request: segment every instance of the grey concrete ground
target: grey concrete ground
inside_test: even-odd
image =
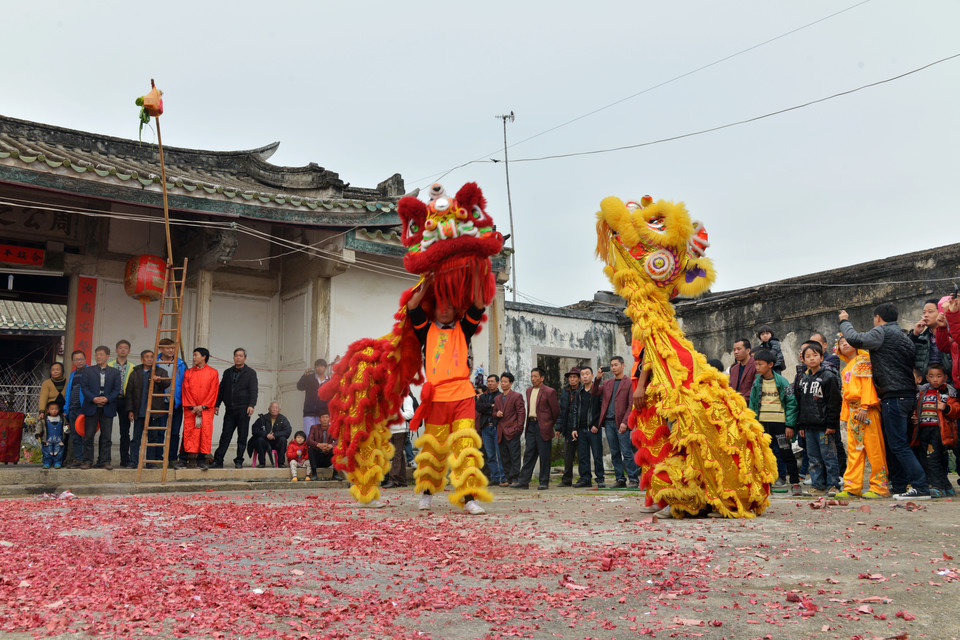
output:
[[[438,495],[432,512],[417,511],[411,488],[385,491],[390,506],[380,510],[358,509],[345,489],[334,483],[297,484],[263,492],[253,483],[244,491],[86,497],[60,501],[30,497],[0,501],[0,632],[11,638],[43,637],[338,638],[960,638],[959,506],[951,499],[906,506],[890,501],[859,501],[844,505],[775,496],[767,513],[754,520],[687,519],[658,521],[639,511],[641,492],[552,489],[547,492],[498,490],[486,516],[467,517]]]

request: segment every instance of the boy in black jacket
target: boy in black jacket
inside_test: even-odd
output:
[[[832,371],[822,366],[823,352],[819,344],[804,344],[801,354],[806,370],[794,380],[794,385],[798,408],[797,424],[800,438],[805,438],[809,458],[812,487],[809,494],[816,496],[835,495],[841,485],[836,440],[841,412],[842,398],[838,376]]]

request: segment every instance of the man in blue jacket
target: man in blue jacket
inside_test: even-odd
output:
[[[117,414],[116,404],[121,391],[121,377],[118,369],[106,366],[111,350],[105,346],[98,346],[94,353],[95,365],[83,369],[80,376],[80,381],[83,398],[81,409],[85,417],[84,450],[84,461],[80,468],[88,469],[94,464],[94,439],[98,426],[100,433],[97,466],[112,471],[111,460],[112,433],[113,421]]]
[[[64,457],[64,465],[68,468],[77,468],[83,463],[83,439],[76,431],[75,427],[77,418],[81,413],[81,406],[83,402],[83,396],[80,384],[80,375],[87,364],[84,352],[80,350],[76,350],[72,353],[71,358],[74,368],[68,379],[64,392],[65,401],[62,413],[67,420],[70,433]]]
[[[170,426],[170,440],[168,448],[168,464],[178,469],[186,465],[187,453],[183,450],[180,436],[183,419],[182,394],[183,379],[187,368],[185,363],[176,353],[176,344],[171,338],[164,338],[159,341],[159,351],[156,362],[158,368],[163,370],[161,376],[165,375],[171,377],[173,373],[173,363],[176,362],[176,380],[171,394],[168,390],[168,396],[164,403],[168,405],[172,398],[174,405]]]

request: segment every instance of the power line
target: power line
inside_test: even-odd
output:
[[[935,61],[898,75],[801,104],[742,120],[688,133],[646,142],[609,148],[536,157],[514,159],[513,162],[532,162],[546,160],[607,153],[650,146],[705,134],[757,121],[804,108],[840,97],[852,94],[862,90],[898,80],[941,63],[960,57],[959,53]]]
[[[868,3],[873,0],[864,0],[855,4],[843,9],[764,41],[751,46],[707,64],[686,72],[581,115],[516,142],[510,145],[511,148],[591,116],[622,103],[727,61],[763,46],[801,31]],[[489,162],[489,156],[500,151],[495,150],[442,172],[436,173],[411,181],[416,184],[424,180],[436,182],[454,171],[474,163]]]
[[[726,56],[715,61],[669,79],[601,107],[541,132],[519,141],[513,144],[518,145],[598,113],[672,83],[722,63],[763,46],[803,30],[872,1],[873,0],[864,0],[856,4],[794,29]]]

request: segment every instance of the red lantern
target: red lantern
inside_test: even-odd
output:
[[[159,300],[162,296],[166,270],[166,261],[160,257],[149,255],[140,255],[132,258],[126,263],[124,274],[124,289],[127,295],[137,299],[143,306],[144,322],[145,329],[148,325],[146,311],[146,304],[152,300]]]

